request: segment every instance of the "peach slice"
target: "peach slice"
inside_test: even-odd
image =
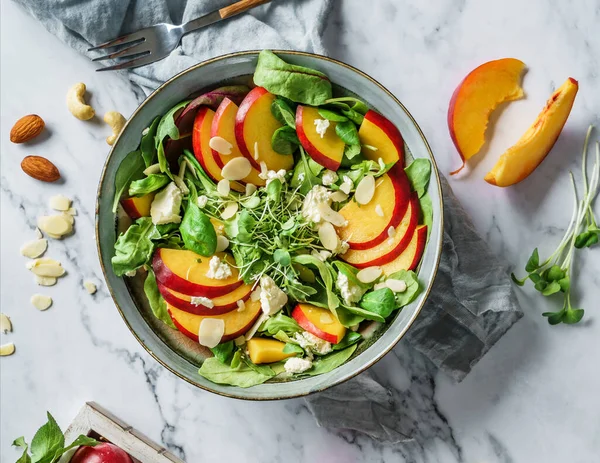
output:
[[[161,283],[157,282],[158,288],[165,301],[177,308],[184,311],[198,315],[217,315],[238,309],[238,301],[246,301],[250,297],[252,290],[250,285],[242,285],[230,292],[223,295],[212,298],[213,307],[208,307],[201,304],[192,304],[192,296],[172,290]]]
[[[389,275],[400,270],[415,270],[421,259],[427,239],[427,225],[420,225],[415,230],[410,242],[404,251],[392,261],[380,267],[385,275]]]
[[[528,129],[518,142],[504,153],[494,167],[484,178],[487,182],[495,186],[506,187],[517,183],[528,177],[545,158],[556,142],[568,118],[578,91],[578,82],[570,77],[565,83],[554,92],[532,126]]]
[[[283,155],[276,152],[272,149],[271,140],[274,132],[283,125],[271,113],[271,104],[275,100],[275,96],[262,87],[256,87],[248,93],[240,105],[236,116],[235,133],[237,144],[242,154],[250,161],[254,168],[260,171],[260,162],[264,162],[269,170],[277,171],[281,169],[290,170],[294,164],[293,155]],[[259,159],[254,159],[257,152]]]
[[[447,118],[450,135],[462,160],[462,166],[450,175],[456,174],[464,168],[466,161],[478,153],[485,142],[484,136],[491,112],[501,103],[518,99],[524,96],[520,83],[525,64],[519,60],[512,58],[505,58],[482,64],[470,73],[458,86],[454,92],[450,101]]]
[[[305,150],[311,157],[316,162],[328,169],[335,171],[339,168],[344,153],[345,145],[343,141],[338,137],[335,131],[336,123],[331,121],[323,137],[316,132],[315,120],[323,118],[318,114],[318,109],[313,107],[298,105],[296,112],[296,129],[300,143]]]
[[[167,303],[167,309],[175,326],[186,336],[197,342],[200,325],[204,319],[220,319],[224,321],[225,325],[224,335],[221,339],[222,343],[240,336],[250,329],[262,311],[260,301],[250,301],[246,306],[244,310],[240,312],[236,310],[223,314],[210,317],[206,316],[196,315],[179,309]]]
[[[348,202],[339,212],[346,219],[347,224],[337,230],[340,239],[347,241],[350,249],[368,249],[381,243],[387,239],[389,226],[396,228],[406,212],[411,196],[411,188],[407,177],[401,166],[397,163],[389,171],[376,181],[375,195],[367,205],[360,205],[354,201]]]
[[[132,197],[121,200],[121,204],[123,208],[128,215],[131,219],[135,220],[141,217],[149,217],[150,215],[151,204],[154,198],[155,194],[154,192],[140,197]]]
[[[211,138],[216,137],[221,137],[232,145],[231,154],[222,154],[212,149],[213,158],[219,169],[221,169],[230,161],[234,158],[243,156],[236,141],[235,132],[235,121],[238,110],[238,106],[226,97],[217,109],[211,127]],[[243,183],[250,183],[261,186],[265,185],[266,181],[259,177],[259,171],[252,167],[250,174],[243,179]]]
[[[329,310],[317,307],[310,304],[302,303],[298,303],[292,312],[292,316],[301,327],[312,334],[320,338],[333,344],[341,342],[345,335],[346,329]]]
[[[341,256],[342,259],[358,268],[364,268],[374,266],[379,266],[390,262],[400,255],[406,248],[409,244],[416,228],[420,209],[418,199],[415,194],[410,199],[409,206],[398,226],[393,229],[393,233],[388,233],[388,239],[377,245],[368,249],[362,250],[355,250],[351,249]]]
[[[370,109],[366,114],[358,132],[360,140],[362,145],[368,145],[362,151],[364,156],[368,159],[376,161],[380,158],[387,164],[399,161],[403,166],[404,162],[404,144],[403,139],[399,131],[394,124],[382,115]]]
[[[243,284],[238,278],[238,272],[235,267],[231,267],[231,276],[225,279],[213,279],[206,276],[209,268],[210,257],[204,257],[188,250],[183,250],[160,248],[155,251],[152,265],[158,281],[172,290],[192,296],[215,297],[227,294]],[[234,259],[224,253],[217,253],[216,256],[232,265]]]
[[[260,364],[277,362],[297,355],[294,353],[284,353],[285,343],[274,339],[259,338],[255,337],[247,341],[246,348],[251,361],[255,364]]]

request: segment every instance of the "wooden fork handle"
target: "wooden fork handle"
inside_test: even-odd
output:
[[[220,9],[219,12],[221,19],[225,19],[236,15],[246,11],[252,8],[269,2],[271,0],[241,0],[229,6]]]

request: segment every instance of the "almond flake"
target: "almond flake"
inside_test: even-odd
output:
[[[77,210],[75,208],[71,207],[65,212],[65,213],[72,216],[76,216],[77,214]]]
[[[33,259],[43,255],[47,248],[47,239],[38,239],[24,243],[20,250],[21,255]]]
[[[70,207],[72,201],[68,198],[63,195],[57,195],[51,197],[49,201],[50,208],[59,211],[67,211]]]
[[[384,216],[384,212],[380,204],[377,204],[375,208],[375,211],[378,216],[382,217]]]
[[[57,215],[45,216],[39,217],[37,225],[42,231],[53,237],[61,237],[71,231],[72,227],[68,220],[62,215]]]
[[[220,252],[224,251],[228,248],[229,244],[229,240],[224,236],[222,235],[218,235],[217,237],[217,241],[216,252]]]
[[[12,324],[9,317],[6,315],[2,313],[0,313],[0,332],[2,332],[5,334],[9,332],[12,332]]]
[[[223,336],[225,328],[225,323],[223,319],[209,318],[204,318],[200,324],[198,335],[199,344],[211,348],[216,347],[220,342]]]
[[[15,347],[14,343],[8,343],[0,346],[0,356],[8,356],[12,355],[15,351]]]
[[[376,290],[382,289],[387,287],[387,286],[385,282],[381,282],[374,285],[373,289]]]
[[[36,227],[35,232],[37,240],[38,239],[42,239],[43,237],[43,235],[39,228]]]
[[[326,203],[322,202],[318,204],[317,209],[322,219],[334,225],[334,226],[341,227],[347,225],[347,222],[343,215],[336,211],[335,211]]]
[[[262,175],[266,178],[268,171],[268,169],[266,164],[263,160],[259,165],[260,165],[260,170],[261,168],[260,175]]]
[[[91,296],[97,292],[97,286],[92,282],[88,281],[84,281],[83,285],[84,287]]]
[[[217,184],[217,193],[221,196],[225,197],[225,196],[229,195],[231,188],[229,180],[225,179],[221,179]]]
[[[328,222],[325,222],[319,226],[318,233],[319,238],[323,246],[328,250],[333,251],[337,249],[339,239],[335,230],[332,224]]]
[[[221,217],[225,220],[227,220],[233,217],[234,217],[238,210],[238,204],[235,202],[229,202],[224,209],[221,214]]]
[[[232,159],[222,168],[221,173],[224,178],[231,181],[236,181],[241,180],[249,175],[252,169],[250,162],[247,158],[243,157],[237,157]]]
[[[381,276],[382,272],[381,267],[375,266],[371,266],[373,267],[368,267],[361,270],[357,273],[357,277],[359,281],[366,284],[370,284],[376,280]]]
[[[238,300],[237,303],[238,308],[237,311],[240,312],[244,311],[245,309],[245,302],[242,300]]]
[[[247,183],[245,187],[245,192],[246,196],[251,196],[257,189],[256,185],[255,185],[251,183]]]
[[[333,202],[342,202],[348,199],[348,194],[347,194],[340,190],[333,192],[330,197]]]
[[[218,136],[210,138],[209,144],[210,148],[214,150],[218,153],[224,155],[230,155],[232,151],[233,145],[223,138]]]
[[[348,194],[349,194],[351,190],[354,185],[352,180],[347,176],[343,176],[343,182],[340,186],[339,188],[343,193]]]
[[[261,291],[261,287],[260,286],[256,286],[256,287],[251,294],[251,300],[254,302],[258,301],[260,298]]]
[[[258,161],[259,157],[258,144],[258,142],[255,142],[254,145],[254,154],[253,156],[256,161]]]
[[[390,239],[394,238],[396,234],[396,230],[395,230],[394,226],[390,226],[387,231],[388,236]]]
[[[362,205],[365,205],[369,203],[373,197],[375,190],[375,179],[372,175],[368,175],[363,178],[358,185],[354,196],[357,202]]]
[[[71,215],[66,213],[67,212],[63,212],[62,215],[63,218],[68,222],[71,227],[71,229],[74,224],[74,216]]]
[[[387,287],[391,290],[396,293],[401,293],[405,292],[407,288],[407,284],[404,280],[392,279],[388,279],[385,283]]]
[[[34,294],[31,298],[30,301],[33,306],[37,309],[41,311],[45,311],[46,310],[52,305],[52,298],[48,296],[38,294]]]
[[[147,176],[155,174],[159,174],[161,171],[160,164],[158,163],[151,165],[144,170],[143,173],[143,174]]]
[[[64,275],[65,271],[60,262],[52,259],[46,258],[39,258],[27,263],[26,267],[36,275],[43,277],[52,277],[56,278]]]
[[[57,278],[53,277],[45,277],[36,275],[35,278],[36,283],[41,286],[52,286],[56,284],[57,280]]]

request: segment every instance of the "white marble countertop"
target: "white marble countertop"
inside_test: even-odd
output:
[[[16,343],[17,354],[0,360],[1,460],[13,461],[18,453],[9,444],[20,435],[31,437],[49,409],[64,428],[86,400],[94,400],[189,462],[224,460],[250,462],[302,461],[331,462],[377,461],[392,462],[596,462],[600,451],[600,372],[597,365],[600,352],[600,261],[597,250],[577,253],[576,305],[587,309],[586,321],[577,326],[550,327],[540,314],[549,304],[530,288],[518,291],[525,315],[459,385],[405,354],[401,345],[373,369],[399,390],[418,425],[414,444],[382,445],[354,432],[318,429],[302,400],[262,403],[229,400],[199,390],[183,382],[156,363],[133,338],[122,321],[102,281],[93,238],[94,205],[99,174],[107,152],[107,126],[81,124],[68,113],[63,102],[66,90],[73,82],[86,81],[98,112],[116,109],[128,116],[139,102],[124,76],[94,73],[94,65],[58,41],[10,1],[1,5],[1,310],[11,316],[15,330],[1,341]],[[414,115],[430,141],[441,171],[446,173],[460,163],[446,128],[446,110],[450,95],[461,78],[478,64],[498,57],[515,56],[530,67],[523,84],[528,98],[511,104],[496,119],[488,154],[471,173],[450,183],[493,249],[520,270],[534,246],[550,252],[571,216],[568,169],[578,170],[583,136],[589,123],[600,125],[600,3],[596,0],[573,2],[519,0],[466,2],[457,0],[354,2],[347,0],[334,9],[326,34],[330,54],[368,72],[394,92]],[[539,112],[552,90],[569,76],[579,79],[580,92],[566,127],[550,156],[528,180],[510,190],[490,187],[481,179],[504,149],[514,143]],[[40,313],[29,304],[30,295],[39,292],[18,251],[24,240],[33,238],[36,217],[47,211],[48,196],[59,192],[74,198],[78,212],[75,236],[52,244],[48,255],[61,260],[69,273],[57,286],[42,290],[54,298],[54,306]],[[48,129],[43,141],[26,146],[11,145],[8,134],[14,121],[28,112],[44,116]],[[46,156],[58,165],[65,179],[63,184],[45,185],[24,176],[18,165],[28,153]],[[89,278],[99,283],[99,292],[91,298],[81,286]]]

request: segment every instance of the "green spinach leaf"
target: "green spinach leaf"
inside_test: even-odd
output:
[[[115,254],[111,259],[113,270],[117,276],[121,276],[128,272],[136,270],[151,260],[155,245],[152,240],[158,240],[161,236],[156,227],[152,222],[151,218],[147,217],[142,217],[129,227],[126,232],[120,235],[115,244]]]
[[[169,316],[166,303],[159,291],[155,275],[152,269],[149,269],[144,284],[144,291],[152,311],[156,318],[160,320],[170,327],[175,329],[175,326],[170,316]]]
[[[112,211],[116,213],[119,202],[123,193],[132,181],[138,179],[143,176],[144,165],[144,161],[141,155],[140,151],[133,151],[126,155],[119,166],[115,175],[115,193]]]
[[[205,378],[215,383],[235,386],[245,388],[254,386],[265,382],[275,376],[275,372],[269,367],[264,366],[258,370],[250,367],[247,363],[240,361],[235,369],[222,363],[215,357],[206,358],[199,370],[199,374]]]
[[[302,331],[300,327],[294,319],[279,312],[278,314],[274,316],[269,318],[260,328],[260,332],[266,332],[272,336],[281,331],[287,334],[293,334]]]
[[[273,134],[271,141],[271,145],[274,151],[280,154],[285,155],[293,154],[297,148],[300,143],[297,135],[295,129],[291,128],[287,126],[283,126],[276,130]]]
[[[349,314],[353,316],[359,318],[353,318],[350,316],[346,315],[345,322],[338,316],[342,324],[347,327],[355,325],[357,322],[354,320],[359,320],[358,323],[366,319],[384,323],[385,319],[379,314],[363,308],[355,306],[343,306],[344,310]]]
[[[346,110],[342,110],[342,114],[348,119],[353,122],[358,126],[360,127],[364,119],[364,116],[360,113],[356,111],[353,109],[350,109]]]
[[[329,372],[346,362],[352,355],[357,348],[356,343],[345,349],[333,352],[324,356],[318,358],[313,364],[312,368],[301,374],[303,375],[314,376]]]
[[[342,350],[358,342],[362,339],[362,335],[360,333],[353,331],[347,331],[347,332],[343,339],[337,344],[333,344],[331,348],[335,351],[338,350]]]
[[[226,365],[230,364],[234,354],[235,345],[233,340],[223,343],[219,344],[213,348],[210,349],[215,357],[222,363]]]
[[[431,175],[431,164],[429,160],[424,158],[416,158],[410,165],[405,168],[405,171],[411,184],[413,191],[417,192],[419,198],[423,197],[427,191]]]
[[[326,292],[327,302],[327,308],[334,311],[339,305],[339,300],[332,290],[333,286],[333,279],[332,272],[326,264],[312,255],[305,254],[292,257],[292,262],[314,268],[317,270],[324,284]],[[312,302],[317,301],[313,299]]]
[[[377,290],[372,291],[365,294],[359,303],[361,308],[370,313],[375,314],[380,318],[387,318],[393,311],[397,309],[394,293],[388,288],[382,288]],[[366,315],[365,318],[369,318]]]
[[[192,202],[189,201],[180,227],[180,232],[186,248],[194,252],[203,256],[211,256],[216,252],[217,241],[215,229],[208,216],[202,212],[198,206]]]
[[[296,126],[295,121],[295,113],[287,102],[281,98],[276,98],[271,105],[271,112],[274,117],[281,123],[285,126],[295,130]]]
[[[421,287],[416,274],[412,271],[406,270],[401,270],[390,275],[389,275],[388,279],[395,279],[404,281],[407,286],[406,290],[402,293],[395,293],[396,306],[399,308],[405,306],[414,301],[421,291]]]
[[[290,343],[286,343],[283,349],[283,353],[294,353],[299,355],[300,356],[304,356],[305,354],[304,350],[298,345],[296,344]]]
[[[356,127],[356,125],[351,121],[344,121],[336,124],[335,131],[338,136],[345,144],[350,145],[356,145],[360,144],[360,141]]]
[[[155,163],[157,153],[155,141],[155,137],[156,133],[161,117],[157,116],[152,122],[147,131],[142,137],[140,145],[140,149],[146,168]]]
[[[156,191],[171,182],[168,176],[163,174],[152,174],[144,178],[130,183],[129,190],[129,196],[143,196],[147,194]]]
[[[159,148],[167,137],[173,140],[178,140],[180,136],[179,130],[176,124],[177,117],[185,108],[189,104],[191,100],[186,100],[172,107],[160,120],[156,131],[155,142],[156,147]]]
[[[320,116],[324,119],[335,122],[344,122],[348,120],[348,117],[345,116],[335,111],[325,108],[320,107],[322,108],[318,108],[318,112]]]

